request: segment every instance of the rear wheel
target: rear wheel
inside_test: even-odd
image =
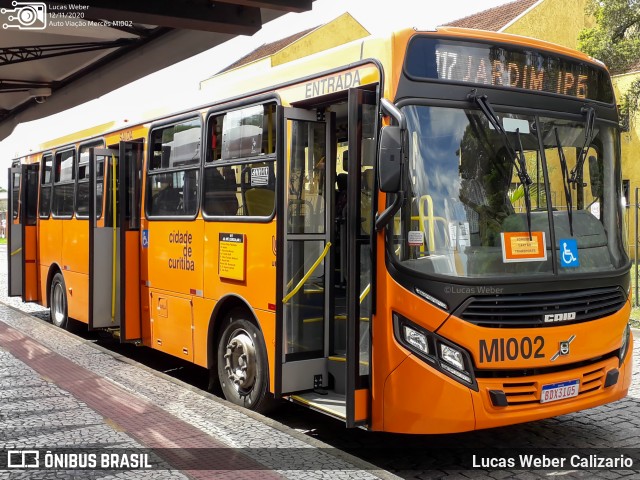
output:
[[[50,290],[50,318],[52,323],[57,326],[62,328],[66,328],[68,323],[68,315],[66,289],[64,279],[61,273],[57,273],[53,278]]]
[[[223,330],[218,342],[217,366],[220,385],[226,399],[236,404],[255,411],[264,412],[270,409],[274,404],[273,398],[268,390],[269,382],[267,354],[264,340],[260,331],[251,321],[247,320],[247,314],[242,310],[234,310],[224,320]]]

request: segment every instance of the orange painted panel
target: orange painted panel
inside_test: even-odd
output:
[[[181,297],[167,294],[153,289],[151,293],[152,337],[152,346],[156,349],[188,361],[193,361],[192,314],[191,300],[187,297]]]
[[[384,419],[382,430],[390,432],[424,434],[451,433],[474,430],[475,422],[471,391],[466,387],[436,370],[427,367],[425,363],[413,356],[409,356],[404,362],[389,375],[384,388]]]
[[[215,305],[215,301],[199,297],[193,297],[193,337],[194,363],[206,368],[208,367],[208,334],[211,316]],[[212,350],[212,354],[215,355],[215,344]]]
[[[137,231],[126,231],[125,272],[126,278],[124,278],[121,287],[126,290],[126,304],[124,307],[126,325],[124,330],[127,336],[121,340],[136,340],[142,338],[142,332],[140,302],[140,233]]]
[[[203,289],[203,243],[203,221],[199,220],[174,222],[165,221],[153,221],[147,222],[148,236],[148,248],[144,249],[147,256],[146,271],[146,277],[152,288],[183,294],[193,294]]]
[[[234,293],[245,299],[255,310],[269,311],[269,304],[275,305],[275,280],[276,276],[275,255],[275,221],[268,223],[236,223],[204,222],[204,297],[217,300],[230,293]],[[246,264],[246,276],[244,282],[221,277],[218,270],[219,247],[219,233],[245,234]]]
[[[385,395],[385,385],[390,374],[406,359],[409,352],[397,343],[394,336],[391,312],[395,311],[420,324],[431,331],[436,330],[447,318],[447,313],[437,308],[401,286],[390,277],[385,266],[384,235],[382,231],[378,237],[379,248],[377,254],[378,269],[376,282],[378,287],[376,313],[373,317],[371,327],[374,334],[372,338],[371,407],[371,414],[370,425],[372,430],[383,430],[387,423],[383,424],[384,413],[387,408],[384,401]],[[380,194],[379,202],[385,202],[384,195]],[[384,204],[379,203],[379,209],[384,209]],[[412,386],[404,386],[405,391]]]
[[[47,297],[49,292],[47,291],[48,287],[47,283],[48,273],[49,268],[45,266],[38,265],[38,269],[39,283],[38,287],[39,289],[40,304],[45,307],[48,307]]]
[[[275,320],[276,322],[275,312],[271,311],[255,310],[256,315],[263,335],[266,347],[269,366],[269,387],[271,392],[275,392],[275,382],[274,382],[276,359],[275,358]]]
[[[40,264],[48,267],[53,264],[61,265],[62,255],[62,220],[51,219],[39,220],[38,228],[39,230],[39,239],[37,247]]]
[[[150,303],[151,296],[149,290],[149,288],[141,284],[141,294],[140,298],[141,306],[141,313],[142,319],[141,323],[142,333],[142,345],[151,347],[152,343],[152,333]]]
[[[88,323],[88,283],[89,278],[87,274],[78,273],[68,270],[62,272],[67,290],[68,316],[84,323]]]
[[[25,288],[23,292],[23,299],[28,302],[31,301],[39,301],[39,294],[37,260],[37,226],[26,226],[24,229],[23,248],[24,276],[24,284]]]
[[[62,225],[62,238],[58,240],[62,245],[62,267],[71,271],[79,273],[88,274],[89,268],[89,224],[88,220],[81,220],[75,218],[61,221]]]
[[[369,405],[370,391],[366,389],[355,390],[355,409],[354,420],[357,422],[367,421],[369,416]]]

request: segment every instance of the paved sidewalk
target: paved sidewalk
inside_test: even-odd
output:
[[[372,466],[262,416],[241,410],[214,396],[147,368],[40,320],[0,304],[0,449],[46,449],[95,448],[98,453],[109,447],[119,452],[140,449],[172,449],[153,451],[152,469],[143,470],[84,470],[64,468],[44,470],[0,470],[0,478],[150,478],[238,479],[247,478],[358,478],[393,478],[391,474],[374,470]]]

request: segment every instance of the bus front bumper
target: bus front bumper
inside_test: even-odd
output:
[[[419,434],[454,433],[502,426],[544,419],[594,407],[618,400],[626,396],[631,382],[632,370],[633,335],[631,335],[624,363],[620,364],[617,356],[577,368],[528,377],[488,378],[477,378],[478,392],[431,368],[414,355],[409,355],[386,379],[384,390],[384,412],[383,431]],[[541,403],[542,387],[577,380],[579,387],[577,396]],[[507,404],[501,407],[503,397]]]

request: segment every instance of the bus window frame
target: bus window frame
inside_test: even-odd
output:
[[[147,138],[146,151],[146,163],[144,183],[144,209],[145,219],[149,221],[191,221],[196,219],[200,215],[201,196],[203,153],[203,142],[202,140],[204,123],[202,118],[202,114],[198,111],[191,111],[179,116],[163,121],[154,123],[150,125]],[[151,178],[155,175],[168,173],[189,171],[194,170],[198,172],[199,177],[196,195],[196,212],[192,215],[150,215],[149,210],[151,202],[151,190],[150,186]],[[196,119],[200,125],[200,133],[199,162],[191,165],[167,168],[151,169],[151,163],[153,155],[153,145],[152,138],[155,131],[191,121]]]
[[[40,160],[40,180],[38,190],[38,219],[49,219],[51,215],[53,196],[54,165],[55,156],[55,152],[51,150],[42,153]],[[42,192],[43,186],[50,189],[51,191],[48,208],[46,215],[41,212]],[[45,173],[44,160],[48,155],[51,159],[51,176],[48,184],[44,184],[43,181]]]
[[[276,215],[278,201],[277,196],[278,189],[277,166],[277,154],[278,150],[277,143],[280,136],[280,126],[277,121],[277,116],[274,111],[275,148],[273,153],[256,156],[225,160],[214,160],[208,161],[210,154],[209,148],[211,136],[210,123],[212,118],[224,115],[230,112],[258,106],[262,106],[272,103],[277,107],[281,105],[281,98],[273,92],[266,94],[260,95],[249,100],[241,100],[210,108],[206,113],[204,122],[205,134],[204,148],[202,165],[201,202],[200,207],[204,221],[217,222],[260,223],[271,223]],[[245,165],[263,162],[273,162],[273,171],[275,176],[274,193],[274,205],[270,216],[228,215],[210,215],[206,213],[204,206],[204,176],[206,168],[214,168],[228,166]]]
[[[81,182],[79,178],[80,160],[80,154],[83,148],[105,148],[105,140],[101,138],[87,141],[78,145],[77,150],[77,154],[75,178],[74,207],[74,213],[76,218],[82,220],[88,220],[90,216],[89,212],[86,214],[78,214],[78,188],[80,183],[89,183],[89,179],[88,174],[86,179]],[[87,203],[87,210],[89,210],[89,206]],[[101,214],[98,218],[102,216]]]
[[[70,146],[64,147],[55,150],[54,159],[52,166],[52,187],[51,208],[50,213],[52,218],[57,219],[73,219],[75,210],[76,182],[76,168],[78,160],[77,153],[77,149],[75,145]],[[55,197],[56,186],[63,185],[69,185],[73,185],[73,205],[71,210],[71,214],[63,215],[56,214],[53,210],[53,205]],[[74,165],[72,171],[74,178],[70,181],[62,181],[56,182],[55,175],[58,165],[58,155],[69,151],[73,151],[73,159]]]

